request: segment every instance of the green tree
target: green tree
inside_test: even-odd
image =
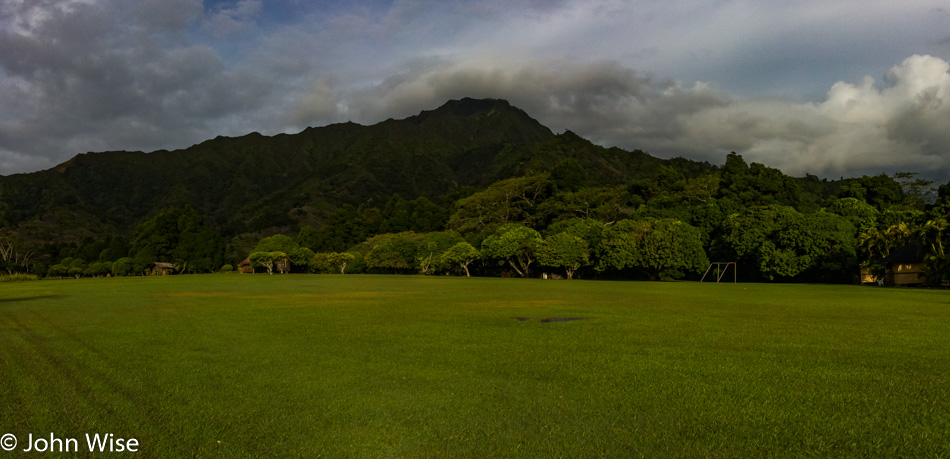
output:
[[[0,269],[6,270],[11,275],[16,272],[26,272],[32,264],[33,260],[37,253],[37,250],[28,244],[19,241],[8,233],[7,235],[0,235]]]
[[[420,197],[409,203],[412,210],[410,217],[410,229],[418,233],[425,233],[441,231],[445,228],[448,216],[446,210],[425,197]]]
[[[448,232],[435,232],[425,233],[417,235],[417,260],[421,273],[428,275],[442,269],[443,265],[439,256],[455,244],[463,240],[457,233],[450,231]]]
[[[782,278],[787,279],[795,278],[809,273],[820,280],[850,281],[850,273],[856,266],[857,230],[846,218],[828,212],[820,211],[813,214],[801,214],[792,208],[783,206],[751,207],[742,213],[731,215],[724,220],[722,241],[738,259],[757,266],[761,275],[768,279]]]
[[[298,247],[287,253],[287,254],[293,267],[298,267],[296,268],[303,272],[308,272],[313,268],[312,261],[315,254],[312,250],[306,247]]]
[[[747,165],[740,155],[733,152],[728,155],[726,162],[722,169],[720,177],[719,197],[733,200],[745,206],[778,204],[790,206],[799,205],[799,186],[792,178],[785,175],[777,169],[767,167],[759,163],[752,163]]]
[[[914,231],[913,238],[920,241],[924,255],[924,260],[928,283],[937,285],[941,281],[950,277],[950,257],[944,247],[943,239],[949,235],[950,225],[945,217],[939,217],[927,221]]]
[[[538,263],[545,266],[562,268],[565,269],[568,281],[572,279],[575,272],[582,266],[589,264],[590,260],[589,248],[587,242],[580,238],[567,233],[561,232],[545,238],[537,254]]]
[[[278,234],[273,236],[262,238],[252,252],[278,252],[291,253],[299,247],[297,243],[290,237],[282,234]]]
[[[562,192],[538,205],[535,220],[548,226],[563,220],[567,220],[575,218],[586,219],[594,219],[607,222],[614,222],[633,211],[627,207],[628,196],[624,186],[615,187],[596,187],[586,188],[573,192]]]
[[[311,268],[316,272],[321,273],[333,272],[334,268],[329,262],[328,258],[330,254],[325,252],[319,252],[315,253],[310,263]]]
[[[551,173],[551,178],[557,190],[571,192],[577,191],[587,186],[587,173],[585,168],[574,158],[568,158],[559,162],[553,169]]]
[[[904,195],[901,184],[886,174],[880,174],[875,176],[863,176],[859,178],[848,179],[845,184],[841,186],[839,197],[844,198],[853,198],[864,201],[881,211],[895,204],[900,204],[904,199]]]
[[[555,234],[563,232],[581,239],[585,241],[588,245],[592,264],[596,264],[597,258],[597,254],[602,253],[603,240],[609,226],[600,220],[576,218],[555,223],[548,227],[548,234]]]
[[[337,209],[327,217],[322,227],[317,231],[315,236],[307,236],[302,240],[298,234],[298,243],[317,252],[342,251],[364,241],[377,233],[385,221],[379,209],[373,208],[360,209],[349,204],[345,204]]]
[[[382,212],[384,220],[379,229],[379,233],[396,233],[408,231],[412,229],[411,219],[412,211],[412,207],[410,203],[402,198],[399,194],[394,194],[387,202]]]
[[[689,273],[700,273],[710,264],[702,245],[702,237],[698,229],[684,222],[674,219],[650,219],[640,220],[623,220],[608,228],[603,240],[601,260],[596,269],[603,271],[610,269],[620,270],[630,268],[642,271],[652,280],[669,280],[682,278]]]
[[[378,235],[367,241],[370,248],[364,258],[367,267],[372,268],[389,270],[399,272],[405,272],[416,269],[417,265],[416,257],[419,249],[415,232],[407,231],[402,233]]]
[[[492,184],[487,189],[460,200],[456,204],[456,210],[449,220],[447,227],[463,235],[471,234],[481,237],[492,233],[502,225],[512,222],[530,222],[534,219],[537,206],[552,194],[553,185],[547,173],[503,180]]]
[[[130,244],[128,253],[134,253],[135,271],[144,271],[148,265],[157,261],[174,262],[181,272],[210,272],[222,262],[225,245],[219,234],[203,224],[200,215],[190,205],[182,209],[174,208],[164,210],[154,217],[138,226]],[[96,254],[103,252],[97,248]]]
[[[860,231],[865,231],[876,226],[880,212],[873,206],[864,201],[857,198],[849,197],[835,200],[828,208],[828,211],[846,218]]]
[[[530,265],[536,260],[536,253],[543,241],[539,233],[533,229],[517,224],[509,224],[500,227],[494,234],[486,238],[482,243],[482,258],[499,260],[503,263],[507,262],[521,277],[530,277]]]
[[[69,275],[69,266],[62,264],[57,264],[50,267],[47,274],[48,277],[56,277],[61,278]]]
[[[133,271],[133,259],[129,257],[123,257],[116,260],[113,264],[112,268],[112,272],[114,276],[126,276],[130,275]]]
[[[305,247],[314,250],[319,250],[320,245],[319,236],[319,232],[311,226],[307,225],[301,228],[296,239],[296,242],[299,247]]]
[[[271,252],[259,251],[257,252],[252,252],[248,257],[253,266],[265,268],[270,275],[273,275],[274,266],[277,261],[276,252]]]
[[[159,259],[154,248],[149,245],[138,250],[133,258],[133,272],[145,274],[150,265]]]
[[[456,265],[465,272],[466,277],[470,277],[470,273],[468,267],[471,263],[479,258],[479,252],[470,243],[464,242],[459,242],[448,249],[440,255],[441,263],[446,266]]]
[[[100,277],[104,276],[112,271],[112,262],[94,262],[87,265],[83,272],[84,276],[95,277]]]
[[[334,252],[327,255],[327,263],[331,266],[338,270],[339,270],[340,274],[345,274],[345,270],[347,266],[355,257],[353,254],[345,252]]]
[[[934,202],[937,197],[937,189],[933,186],[934,181],[918,178],[918,173],[912,172],[900,172],[894,174],[894,178],[901,186],[904,197],[903,203],[906,208],[910,209],[923,210],[925,206]]]

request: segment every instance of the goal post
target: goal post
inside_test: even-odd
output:
[[[706,277],[711,271],[714,266],[716,267],[716,283],[720,283],[721,280],[725,275],[730,265],[733,267],[733,280],[735,284],[737,281],[737,262],[712,262],[707,269],[700,281],[702,283]]]

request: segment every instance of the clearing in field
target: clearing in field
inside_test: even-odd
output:
[[[665,283],[442,278],[415,276],[268,276],[204,275],[149,278],[61,280],[8,284],[0,288],[0,434],[11,433],[25,449],[28,435],[77,439],[82,453],[87,432],[136,439],[147,456],[503,456],[766,456],[770,455],[945,456],[950,452],[950,296],[946,291],[884,289],[846,286]]]

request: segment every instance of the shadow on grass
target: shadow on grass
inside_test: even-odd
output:
[[[11,303],[31,301],[39,300],[56,299],[62,299],[68,297],[65,295],[38,295],[34,296],[15,298],[0,298],[0,303]]]
[[[556,317],[554,318],[548,318],[540,319],[539,322],[543,323],[560,322],[564,322],[582,320],[587,320],[587,318],[569,317]],[[512,317],[512,319],[521,322],[530,321],[530,318],[522,317]]]

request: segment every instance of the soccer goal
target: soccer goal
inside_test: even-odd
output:
[[[736,262],[712,262],[706,272],[701,279],[700,282],[702,282],[705,278],[711,271],[714,266],[716,267],[716,282],[719,283],[726,273],[730,265],[733,267],[734,283],[737,281],[737,266]]]

